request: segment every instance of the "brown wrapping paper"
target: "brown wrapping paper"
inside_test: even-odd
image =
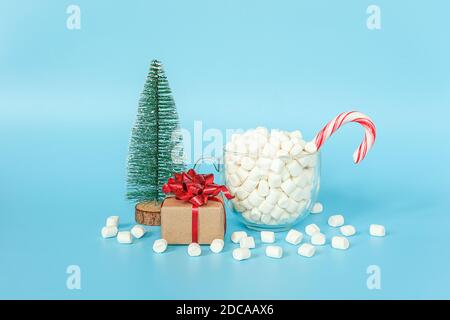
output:
[[[184,201],[178,200],[173,197],[171,197],[164,200],[161,210],[161,236],[170,244],[190,244],[192,241],[192,204]],[[199,207],[198,222],[198,244],[209,244],[215,239],[224,239],[225,231],[225,209],[222,202],[213,201],[209,201],[206,205]]]

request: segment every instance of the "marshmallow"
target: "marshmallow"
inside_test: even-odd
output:
[[[250,216],[251,220],[255,221],[256,222],[260,221],[261,217],[261,213],[257,208],[253,208],[251,211]]]
[[[281,188],[285,193],[289,195],[290,193],[294,191],[296,186],[294,182],[290,179],[288,179],[281,184]]]
[[[239,187],[242,184],[241,181],[240,177],[236,174],[232,174],[227,177],[227,182],[228,180],[229,184],[235,187]]]
[[[338,227],[343,226],[345,221],[344,222],[344,217],[341,215],[332,215],[334,216],[330,216],[328,220],[328,224],[332,227]]]
[[[231,241],[234,243],[239,243],[242,238],[247,237],[247,233],[244,231],[236,231],[232,233],[231,237]]]
[[[239,177],[240,181],[246,181],[246,179],[247,179],[249,175],[249,171],[245,170],[243,167],[239,167],[236,172],[238,177]]]
[[[254,131],[263,136],[267,137],[269,134],[269,130],[267,128],[263,127],[256,127]]]
[[[235,193],[236,197],[240,200],[242,200],[246,199],[249,195],[250,193],[246,191],[241,188],[238,188],[236,192]]]
[[[261,157],[261,158],[258,159],[256,163],[259,168],[269,170],[271,166],[272,162],[272,160],[270,159]]]
[[[261,240],[264,243],[274,243],[275,241],[275,236],[274,232],[268,231],[262,231],[260,232]]]
[[[307,142],[304,148],[306,152],[311,153],[313,153],[317,151],[317,147],[315,143],[315,142],[310,141],[312,142]]]
[[[303,136],[300,130],[297,130],[290,132],[289,135],[291,139],[295,138],[302,139]]]
[[[238,249],[234,249],[232,253],[234,259],[239,261],[244,260],[245,260],[251,257],[251,253],[250,249],[246,248],[236,248]]]
[[[303,147],[299,144],[294,144],[294,145],[290,151],[290,155],[293,157],[296,157],[300,155],[303,150]]]
[[[243,209],[245,210],[239,211],[237,212],[242,212],[242,216],[247,220],[252,220],[251,217],[251,211],[247,210]],[[237,208],[236,209],[237,211]]]
[[[263,177],[265,176],[265,169],[262,169],[258,167],[254,167],[250,172],[248,176],[248,178],[257,182]]]
[[[284,162],[280,159],[274,159],[271,164],[270,169],[272,171],[275,173],[279,174],[281,173],[283,168],[284,168]]]
[[[131,233],[135,238],[139,239],[143,237],[145,235],[146,231],[144,227],[140,225],[136,225],[131,229]]]
[[[109,238],[117,236],[118,230],[117,226],[106,226],[102,228],[101,233],[102,237],[105,238]]]
[[[321,213],[323,211],[323,207],[322,203],[318,202],[316,202],[313,206],[312,211],[311,209],[311,213],[316,214]]]
[[[130,244],[133,242],[132,235],[129,231],[122,231],[117,233],[117,241],[122,244]]]
[[[262,151],[262,155],[267,158],[271,158],[272,159],[276,157],[277,149],[278,151],[277,147],[273,146],[272,144],[268,143],[267,145],[266,143]]]
[[[282,180],[281,176],[278,174],[273,173],[269,173],[268,178],[268,182],[270,187],[273,188],[277,188],[281,186]]]
[[[253,206],[257,207],[261,205],[263,203],[264,199],[264,198],[260,196],[257,190],[255,190],[249,195],[248,200]]]
[[[270,213],[274,207],[274,204],[273,204],[266,200],[264,200],[259,206],[258,208],[260,212],[262,212],[264,214],[270,214]]]
[[[316,233],[320,232],[320,228],[315,224],[310,224],[306,226],[305,229],[306,234],[309,234],[307,235],[311,236]]]
[[[289,243],[294,244],[292,245],[297,245],[301,242],[303,238],[303,234],[299,231],[294,229],[291,229],[287,234],[285,240]]]
[[[153,251],[156,253],[162,253],[166,251],[168,243],[167,242],[165,239],[157,239],[159,240],[155,240],[155,242],[153,244]]]
[[[348,249],[349,247],[349,242],[347,238],[340,236],[334,236],[332,239],[332,247],[337,249],[344,250]]]
[[[258,182],[251,179],[247,179],[242,185],[241,188],[247,192],[250,193],[255,190],[256,186],[257,186]]]
[[[251,237],[245,237],[241,239],[239,245],[240,243],[240,248],[245,248],[252,249],[256,247],[255,244],[254,238],[250,236]]]
[[[298,203],[294,200],[290,198],[288,200],[288,205],[286,209],[289,213],[293,214],[298,212],[298,207],[299,209]]]
[[[224,244],[224,240],[220,239],[215,239],[211,242],[210,246],[210,250],[214,253],[219,253],[223,250]]]
[[[288,207],[289,203],[289,197],[285,195],[287,194],[282,193],[280,197],[280,198],[277,203],[280,208],[286,209]]]
[[[281,149],[289,153],[291,150],[293,146],[293,144],[290,140],[286,140],[281,143]]]
[[[267,197],[266,196],[266,201],[272,204],[276,204],[280,198],[281,196],[281,190],[279,189],[275,189],[271,188],[269,193]]]
[[[248,144],[248,153],[251,157],[256,158],[259,156],[259,146],[257,141],[250,141]]]
[[[311,236],[311,243],[314,245],[324,245],[326,241],[326,239],[325,235],[319,232],[315,233]]]
[[[271,217],[277,221],[278,221],[285,211],[285,210],[281,208],[277,205],[275,205],[275,206],[271,212]]]
[[[282,149],[280,150],[278,150],[276,154],[276,158],[278,158],[282,160],[282,161],[286,161],[289,160],[290,156],[289,152],[286,151]]]
[[[118,227],[119,223],[119,218],[120,220],[119,216],[111,216],[109,217],[108,217],[106,221],[106,225],[107,227],[114,226]]]
[[[308,185],[308,181],[304,175],[296,177],[295,176],[292,180],[298,187],[303,188],[307,186]]]
[[[248,157],[243,157],[241,161],[241,167],[248,171],[252,170],[253,169],[255,165],[255,161],[252,158]]]
[[[259,182],[258,189],[258,194],[263,197],[267,196],[269,194],[270,188],[268,182],[264,180],[263,180]]]
[[[353,236],[356,232],[356,230],[354,226],[352,225],[346,225],[341,227],[340,228],[340,232],[345,236]]]
[[[265,224],[270,224],[270,222],[272,219],[271,220],[271,216],[268,212],[267,214],[263,214],[261,217],[261,222]]]
[[[187,250],[189,255],[189,256],[194,257],[200,256],[202,251],[201,248],[201,246],[197,243],[194,242],[189,245]]]
[[[283,250],[282,247],[278,246],[267,246],[265,251],[266,255],[267,256],[273,258],[278,258],[276,259],[282,258],[283,254]]]
[[[281,177],[283,182],[289,179],[290,179],[291,176],[289,172],[286,167],[283,167],[282,171],[281,172]]]
[[[315,254],[316,248],[312,245],[307,243],[303,243],[298,249],[298,254],[302,256],[310,258],[311,257]]]
[[[380,237],[384,237],[386,233],[385,228],[383,225],[371,224],[369,229],[370,235]]]
[[[269,143],[275,147],[277,149],[279,149],[281,146],[281,141],[275,136],[271,135],[269,139]]]
[[[251,210],[253,207],[251,203],[249,201],[247,197],[246,199],[245,199],[241,201],[240,200],[240,205],[246,209]]]
[[[308,194],[303,188],[297,187],[290,195],[291,198],[298,202],[299,202],[303,199],[304,199],[308,198]]]
[[[300,175],[302,173],[303,169],[301,165],[295,160],[292,160],[288,163],[287,163],[286,167],[290,173],[291,176],[296,177]]]

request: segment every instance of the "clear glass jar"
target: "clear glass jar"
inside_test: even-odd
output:
[[[235,198],[229,202],[238,219],[250,229],[280,231],[287,230],[309,215],[313,205],[316,201],[320,185],[320,152],[309,154],[305,152],[295,157],[290,156],[283,156],[271,158],[266,158],[257,154],[244,154],[233,151],[228,151],[224,149],[224,166],[224,180],[226,185]]]

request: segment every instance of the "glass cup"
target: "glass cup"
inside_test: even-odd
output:
[[[320,151],[309,154],[305,152],[295,157],[290,156],[282,156],[271,158],[267,158],[259,154],[240,153],[233,151],[229,151],[225,149],[223,158],[224,168],[223,172],[225,184],[235,198],[230,202],[232,209],[237,215],[238,219],[250,229],[260,230],[283,231],[287,230],[309,215],[313,205],[316,201],[320,186]]]

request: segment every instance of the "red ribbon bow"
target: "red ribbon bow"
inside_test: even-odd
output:
[[[166,184],[164,184],[162,189],[165,194],[171,193],[175,195],[176,199],[188,202],[192,204],[192,242],[198,242],[198,207],[202,206],[207,204],[209,200],[221,202],[221,200],[215,197],[222,193],[229,200],[233,198],[226,186],[220,185],[214,183],[214,174],[197,174],[195,170],[191,169],[189,171],[181,173],[174,173],[174,177],[170,178]]]

